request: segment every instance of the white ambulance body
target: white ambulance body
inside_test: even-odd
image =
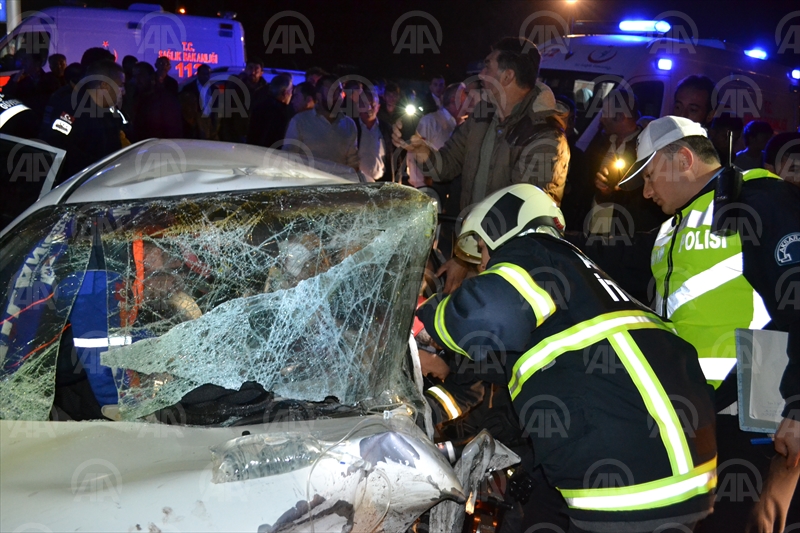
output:
[[[776,131],[795,131],[798,127],[800,107],[797,80],[792,79],[791,69],[769,61],[748,56],[744,51],[718,40],[679,40],[655,36],[629,35],[574,35],[567,38],[552,39],[539,47],[542,54],[540,77],[557,94],[565,94],[576,101],[576,127],[581,134],[577,147],[585,149],[598,132],[600,101],[614,86],[630,89],[638,97],[641,115],[656,117],[667,115],[672,111],[675,90],[680,81],[690,75],[706,75],[717,84],[713,98],[717,102],[717,113],[728,112],[744,121],[761,120],[769,122]]]
[[[19,49],[48,56],[57,53],[65,55],[68,63],[79,62],[85,50],[94,47],[106,48],[115,55],[120,64],[124,56],[131,55],[152,64],[161,56],[169,56],[172,66],[171,75],[179,80],[192,77],[200,65],[206,64],[212,67],[245,67],[244,30],[239,22],[229,19],[180,15],[163,11],[159,5],[133,4],[127,10],[72,7],[55,7],[32,13],[0,42],[0,58],[15,54]],[[0,86],[6,85],[10,72],[0,73]]]

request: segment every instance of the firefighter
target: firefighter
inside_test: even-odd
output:
[[[531,184],[517,184],[496,192],[474,207],[462,226],[458,245],[461,252],[482,263],[483,274],[469,279],[449,296],[435,295],[417,313],[434,342],[471,360],[488,374],[502,370],[521,426],[532,442],[536,465],[542,466],[548,482],[559,491],[573,531],[667,531],[672,526],[684,531],[712,511],[716,473],[716,447],[711,396],[692,346],[678,337],[659,317],[630,297],[614,281],[562,237],[565,219],[551,198]],[[605,354],[602,365],[592,354]],[[553,415],[559,420],[544,424]]]

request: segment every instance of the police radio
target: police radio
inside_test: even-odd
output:
[[[738,199],[741,191],[743,180],[742,173],[732,163],[733,145],[733,132],[728,130],[728,158],[727,165],[717,174],[715,192],[713,201],[714,207],[712,222],[712,233],[718,236],[727,237],[736,234],[736,227],[724,222],[731,219],[729,211]]]

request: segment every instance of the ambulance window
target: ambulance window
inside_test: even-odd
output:
[[[6,44],[0,51],[0,59],[2,59],[4,69],[12,70],[18,68],[14,66],[14,56],[19,52],[41,54],[43,61],[47,60],[49,50],[50,38],[49,33],[41,31],[30,31],[28,32],[22,32],[9,39]]]
[[[541,81],[548,85],[556,95],[565,95],[574,101],[576,105],[575,127],[580,136],[601,109],[600,102],[613,88],[615,84],[612,76],[601,76],[602,80],[598,82],[595,74],[577,71],[566,71],[546,69],[542,69],[540,75]]]
[[[657,118],[661,116],[661,112],[664,93],[664,84],[660,81],[645,81],[631,84],[631,88],[638,99],[640,112],[642,116],[648,116]]]

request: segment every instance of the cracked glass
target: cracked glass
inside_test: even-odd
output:
[[[415,301],[435,226],[435,207],[427,197],[410,188],[387,184],[370,186],[339,185],[274,189],[174,198],[49,207],[31,215],[14,234],[3,237],[0,270],[3,292],[0,340],[0,418],[8,419],[47,420],[62,367],[93,364],[113,378],[120,419],[137,419],[173,405],[198,387],[212,385],[235,391],[253,381],[277,397],[318,402],[334,399],[341,404],[366,408],[421,401],[404,369]],[[97,318],[80,306],[88,291],[106,311],[100,327],[74,335],[80,324]],[[72,343],[96,348],[99,356],[91,364]]]

